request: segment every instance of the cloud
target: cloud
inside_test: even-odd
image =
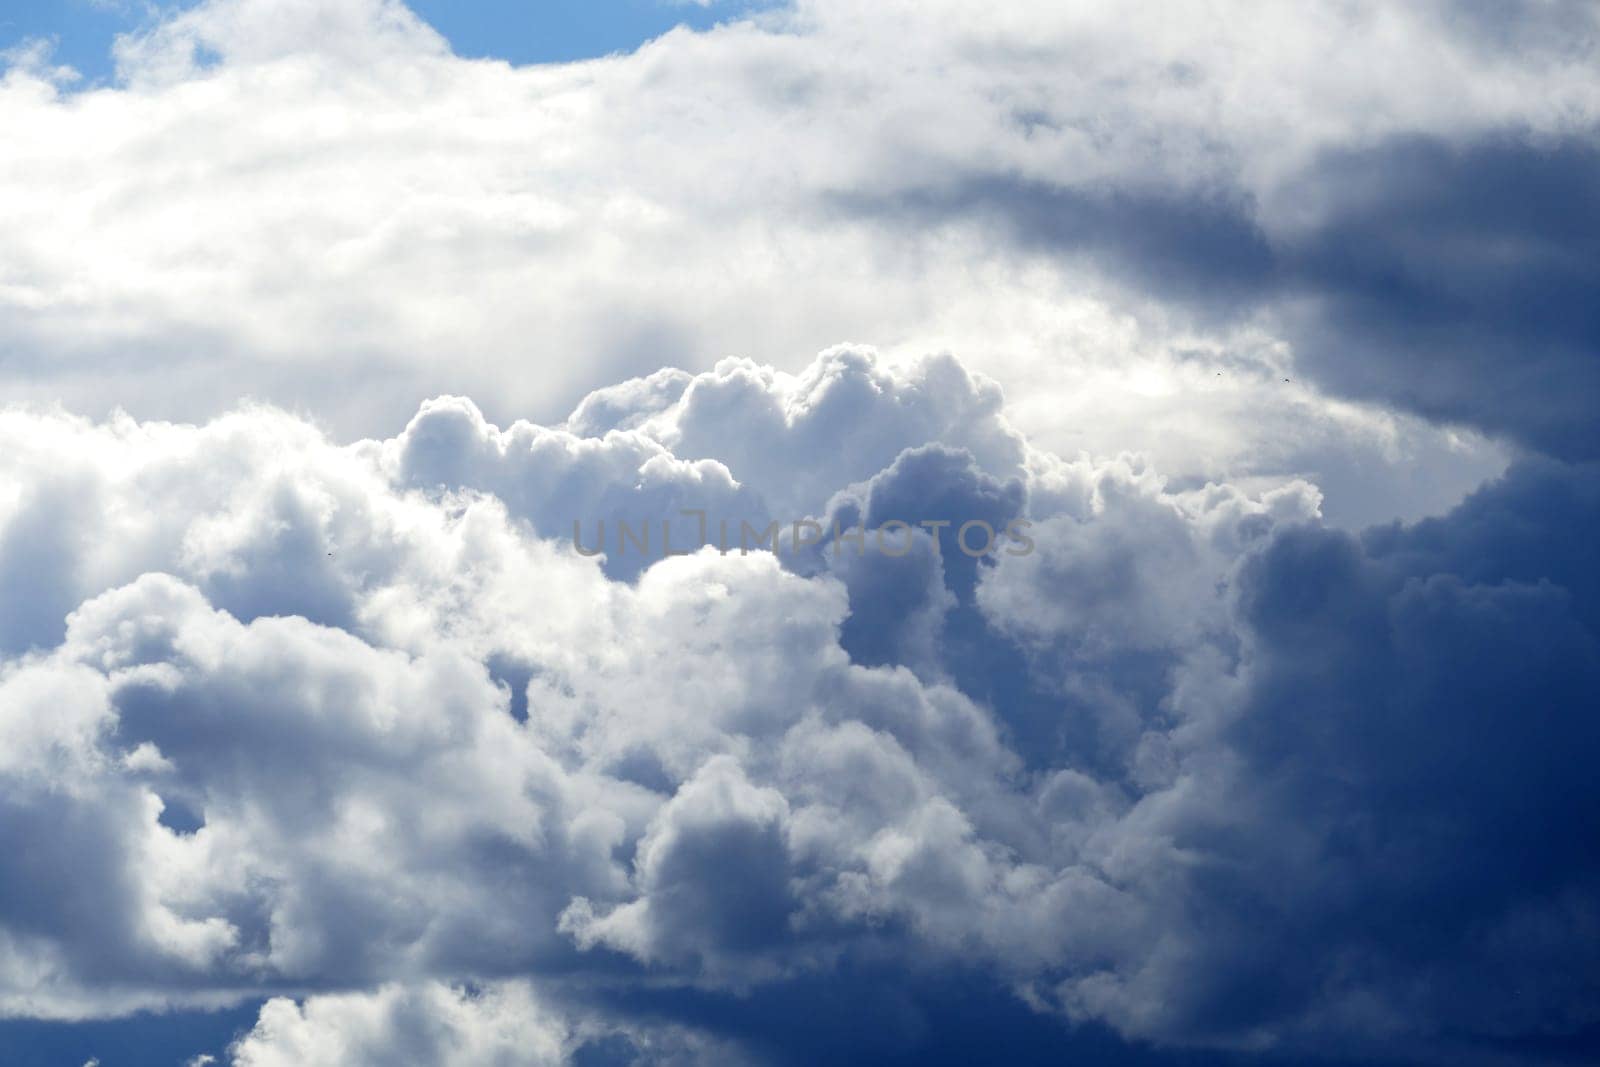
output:
[[[0,1017],[74,1021],[264,1005],[224,1056],[233,1063],[532,1062],[1301,1062],[1307,1057],[1489,1064],[1592,1055],[1598,1032],[1594,754],[1600,750],[1600,572],[1584,535],[1600,518],[1592,439],[1594,12],[1584,5],[1347,4],[1309,12],[1250,2],[1211,12],[808,2],[590,63],[524,68],[459,58],[403,5],[387,0],[210,0],[120,41],[117,84],[73,92],[33,54],[5,67],[0,113],[18,148],[0,169],[0,380],[17,403],[0,411],[0,900]],[[775,550],[692,549],[706,527],[780,524]],[[587,549],[602,524],[647,526],[688,553]],[[862,532],[862,543],[797,544],[796,519]],[[981,520],[999,536],[982,558],[962,551],[961,526]]]
[[[993,381],[971,375],[951,356],[930,357],[897,374],[865,347],[838,346],[823,353],[802,374],[790,375],[743,360],[729,360],[702,374],[664,373],[599,390],[583,400],[560,430],[520,421],[504,431],[490,425],[470,399],[440,398],[426,403],[400,436],[383,444],[381,461],[387,474],[401,485],[445,493],[469,490],[490,493],[545,537],[572,537],[576,523],[586,551],[605,547],[607,574],[632,577],[663,552],[663,539],[644,549],[623,541],[619,523],[635,534],[647,529],[659,538],[664,527],[674,552],[708,543],[738,545],[743,522],[759,533],[774,519],[783,527],[820,513],[837,487],[872,476],[905,449],[935,441],[982,458],[987,468],[1016,476],[1026,456],[1021,436],[1000,416],[1001,393]],[[736,457],[737,477],[721,457]]]
[[[405,986],[388,985],[372,992],[320,995],[298,1003],[283,997],[265,1004],[254,1027],[234,1041],[228,1051],[229,1062],[239,1067],[378,1065],[401,1061],[445,1065],[549,1065],[573,1063],[633,1063],[686,1064],[707,1062],[750,1063],[737,1047],[670,1024],[656,1022],[629,1026],[588,1011],[576,1010],[525,981],[511,980],[460,986],[434,982]]]
[[[281,1065],[384,1064],[399,1060],[435,1064],[562,1064],[568,1037],[561,1018],[550,1018],[525,987],[513,984],[491,987],[473,995],[438,984],[405,989],[390,986],[374,994],[336,995],[315,998],[300,1006],[287,999],[273,999],[264,1006],[255,1027],[231,1048],[231,1060],[240,1067],[277,1067]]]
[[[1352,535],[1319,524],[1315,489],[1174,488],[1136,459],[1061,461],[1010,430],[985,385],[948,360],[894,370],[857,351],[828,351],[795,379],[748,365],[604,392],[563,428],[491,425],[464,399],[431,400],[398,436],[340,446],[295,416],[255,406],[199,426],[8,412],[2,592],[44,590],[13,626],[0,679],[0,834],[17,857],[0,878],[0,1004],[8,1015],[82,1019],[274,997],[231,1054],[236,1063],[383,1061],[401,1045],[439,1063],[609,1055],[784,1062],[848,1048],[852,1014],[801,1038],[785,1028],[848,990],[905,984],[901,999],[855,993],[885,1013],[870,1047],[891,1058],[966,1039],[942,1021],[957,1001],[985,1005],[973,1032],[1013,1026],[1021,1058],[1133,1044],[1473,1059],[1591,1033],[1594,867],[1581,845],[1600,800],[1587,783],[1599,676],[1592,561],[1569,537],[1595,520],[1595,472],[1550,460],[1528,461],[1441,518]],[[549,515],[641,499],[649,469],[707,503],[825,500],[817,516],[876,528],[903,513],[1029,520],[1032,551],[973,559],[920,527],[905,554],[701,550],[624,573],[577,553]],[[70,485],[75,508],[31,506]],[[776,475],[785,456],[808,475],[787,485]],[[977,402],[985,417],[941,421]]]
[[[1543,452],[1590,460],[1600,454],[1587,401],[1600,385],[1600,322],[1585,296],[1600,282],[1593,267],[1600,244],[1600,203],[1594,191],[1600,166],[1591,130],[1560,138],[1532,138],[1509,131],[1458,144],[1427,138],[1405,138],[1364,151],[1337,153],[1318,169],[1314,180],[1329,189],[1327,213],[1314,232],[1300,237],[1292,254],[1293,285],[1318,309],[1291,328],[1306,368],[1345,394],[1374,397],[1429,415],[1504,432]]]
[[[403,5],[366,0],[214,0],[123,39],[119,83],[73,93],[14,63],[0,105],[23,153],[2,178],[12,271],[0,278],[7,392],[99,415],[116,404],[143,417],[204,421],[244,394],[313,413],[343,439],[389,433],[429,395],[470,395],[498,426],[527,417],[552,425],[591,390],[671,364],[701,373],[729,354],[797,373],[806,354],[851,337],[907,359],[951,349],[1012,391],[1015,423],[1058,452],[1144,450],[1177,478],[1313,477],[1328,484],[1330,513],[1347,525],[1440,510],[1506,462],[1484,434],[1578,456],[1582,421],[1565,405],[1586,379],[1582,329],[1536,339],[1533,358],[1562,384],[1455,396],[1456,368],[1521,365],[1519,319],[1491,295],[1499,270],[1580,288],[1586,223],[1533,233],[1508,216],[1481,254],[1457,255],[1476,200],[1463,194],[1422,214],[1403,241],[1355,241],[1409,210],[1440,166],[1489,181],[1484,152],[1543,180],[1567,217],[1582,208],[1582,142],[1596,114],[1586,8],[1540,6],[1506,47],[1486,50],[1481,7],[1348,5],[1310,14],[1244,2],[1222,19],[1091,4],[1066,13],[1020,8],[1000,18],[942,5],[804,3],[702,33],[674,32],[630,55],[565,66],[523,67],[459,58]],[[1366,303],[1398,269],[1422,277],[1444,307],[1474,307],[1487,328],[1438,332],[1403,318],[1397,290]],[[1364,338],[1356,351],[1326,341],[1345,326]]]

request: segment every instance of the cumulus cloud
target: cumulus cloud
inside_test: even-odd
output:
[[[234,1042],[181,1053],[246,1067],[294,1063],[1210,1062],[1581,1060],[1595,1051],[1600,719],[1600,568],[1584,534],[1600,519],[1593,427],[1595,10],[1580,3],[1181,7],[800,3],[586,64],[523,68],[463,58],[398,0],[207,0],[120,40],[114,83],[78,91],[40,48],[4,59],[0,119],[13,134],[0,191],[0,749],[0,1017],[71,1022],[229,1009],[253,1016]]]
[[[266,1002],[254,1027],[234,1041],[228,1050],[229,1062],[237,1067],[337,1067],[405,1062],[471,1067],[479,1065],[555,1065],[575,1062],[687,1064],[710,1062],[737,1064],[749,1062],[737,1047],[666,1023],[626,1025],[549,1000],[528,982],[513,980],[461,986],[430,982],[407,986],[389,985],[368,993],[318,995],[299,1003],[283,997]]]
[[[283,998],[267,1002],[255,1027],[231,1048],[232,1062],[242,1067],[267,1067],[414,1062],[445,1065],[504,1064],[553,1065],[565,1062],[566,1028],[559,1017],[550,1018],[525,987],[512,984],[493,987],[474,996],[436,983],[413,988],[388,987],[371,994],[321,996],[300,1005]]]
[[[1565,533],[1595,521],[1594,471],[1531,460],[1442,518],[1351,535],[1321,525],[1315,488],[1174,487],[1136,458],[1059,460],[1009,428],[994,387],[948,360],[893,370],[865,350],[833,350],[795,377],[748,364],[631,383],[587,399],[564,427],[493,427],[467,400],[431,400],[396,437],[340,446],[296,416],[254,406],[199,426],[7,412],[0,572],[12,613],[0,683],[0,833],[16,860],[0,872],[0,1005],[7,1015],[88,1018],[272,997],[229,1055],[236,1064],[386,1062],[402,1047],[421,1062],[557,1062],[573,1057],[788,1062],[873,1048],[886,1058],[964,1039],[945,1017],[959,1001],[986,1005],[974,1031],[1004,1025],[1039,1056],[1123,1041],[1265,1049],[1374,1049],[1466,1059],[1590,1032],[1597,873],[1583,844],[1600,802],[1589,783],[1600,683],[1592,561]],[[1032,549],[967,556],[943,529],[918,527],[899,557],[833,545],[654,558],[625,571],[578,552],[552,516],[637,504],[641,514],[685,503],[777,513],[786,506],[872,532],[894,518],[1027,520]],[[851,1014],[797,1036],[782,1022],[846,995],[883,1018],[872,1042],[847,1045]]]

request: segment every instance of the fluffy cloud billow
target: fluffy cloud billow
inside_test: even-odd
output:
[[[796,0],[573,64],[468,59],[399,0],[209,0],[156,8],[114,43],[115,73],[85,82],[33,40],[0,61],[0,792],[0,1061],[228,1065],[1173,1063],[1580,1064],[1600,1054],[1600,576],[1596,401],[1596,9],[1585,3],[1004,5]]]
[[[1011,430],[991,386],[948,359],[898,372],[856,349],[823,353],[798,379],[735,364],[660,389],[643,380],[590,397],[565,428],[493,426],[466,400],[432,400],[393,438],[343,446],[282,411],[249,407],[200,426],[9,412],[0,422],[8,495],[0,541],[8,624],[0,703],[6,853],[0,1003],[7,1015],[84,1019],[270,999],[228,1055],[236,1062],[542,1062],[587,1055],[795,1062],[851,1050],[849,1014],[829,1024],[829,993],[858,987],[875,1009],[871,1056],[923,1056],[967,1000],[1060,1055],[1119,1037],[1139,1048],[1388,1051],[1482,1059],[1593,1028],[1596,870],[1588,842],[1600,804],[1588,766],[1600,736],[1593,558],[1566,539],[1600,508],[1594,472],[1549,461],[1520,466],[1443,518],[1351,535],[1320,526],[1313,487],[1173,489],[1137,461],[1054,458]],[[921,531],[905,556],[859,555],[849,541],[810,550],[700,551],[621,570],[577,551],[563,523],[632,507],[640,517],[682,506],[860,521],[1029,517],[1033,551],[973,558]],[[802,1035],[761,1024],[776,1008],[813,1020]]]

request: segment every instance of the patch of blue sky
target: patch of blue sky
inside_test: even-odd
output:
[[[680,25],[700,30],[781,4],[781,0],[729,0],[708,4],[669,0],[411,0],[409,7],[445,37],[460,56],[500,58],[517,65],[571,61],[630,51]],[[112,82],[115,73],[112,49],[117,35],[137,31],[173,11],[193,6],[196,1],[153,3],[148,0],[11,0],[0,7],[0,53],[27,47],[31,41],[49,42],[53,64],[70,66],[80,74],[79,87]]]

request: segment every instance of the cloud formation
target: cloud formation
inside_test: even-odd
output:
[[[671,364],[702,372],[730,354],[797,373],[806,355],[846,338],[877,344],[900,358],[951,349],[1011,389],[1016,423],[1056,452],[1142,450],[1178,477],[1316,477],[1342,525],[1434,512],[1504,466],[1510,443],[1587,458],[1593,447],[1572,397],[1592,391],[1593,324],[1580,311],[1592,261],[1593,9],[1540,3],[1498,20],[1473,4],[1351,5],[1305,13],[1252,2],[1147,14],[1104,3],[977,14],[960,5],[803,3],[698,34],[676,31],[624,57],[525,69],[453,56],[440,37],[394,0],[210,0],[120,41],[118,82],[74,91],[43,60],[13,61],[0,100],[18,149],[0,177],[10,267],[0,281],[1,378],[10,392],[98,414],[117,404],[145,418],[209,419],[245,393],[317,415],[343,438],[388,433],[427,395],[470,395],[501,425],[529,416],[551,424],[591,390]]]
[[[82,90],[36,46],[0,58],[0,248],[0,1018],[85,1024],[145,1013],[249,1012],[235,1041],[193,1051],[196,1064],[982,1062],[1584,1062],[1600,1049],[1599,951],[1600,564],[1586,534],[1600,519],[1596,426],[1596,9],[1583,3],[1016,5],[808,0],[592,62],[529,68],[463,58],[398,0],[206,0],[118,41],[116,81]],[[778,533],[766,548],[700,546],[746,526]],[[975,524],[1002,533],[987,554],[962,551]],[[622,526],[660,537],[630,550]]]
[[[629,383],[587,399],[565,428],[494,427],[466,400],[431,400],[395,438],[339,446],[299,418],[258,406],[197,426],[9,412],[0,418],[8,496],[0,536],[8,625],[0,688],[6,840],[0,1005],[8,1015],[84,1018],[275,997],[229,1054],[237,1064],[379,1062],[403,1045],[430,1062],[539,1062],[589,1054],[790,1062],[848,1047],[824,1021],[805,1039],[763,1027],[859,985],[906,983],[874,1042],[886,1058],[927,1049],[951,998],[970,998],[1056,1052],[1117,1040],[1215,1048],[1372,1051],[1467,1059],[1593,1031],[1596,870],[1585,844],[1600,807],[1587,767],[1600,739],[1594,559],[1567,540],[1600,506],[1592,469],[1531,460],[1442,518],[1353,535],[1320,525],[1314,487],[1173,489],[1136,460],[1061,461],[1010,429],[993,386],[946,359],[899,371],[859,348],[825,352],[797,378],[749,364]],[[905,556],[857,555],[847,544],[782,555],[706,550],[623,571],[578,553],[559,523],[574,509],[723,505],[778,515],[778,503],[874,528],[909,506],[943,518],[1029,519],[1035,551],[973,559],[919,530]]]

